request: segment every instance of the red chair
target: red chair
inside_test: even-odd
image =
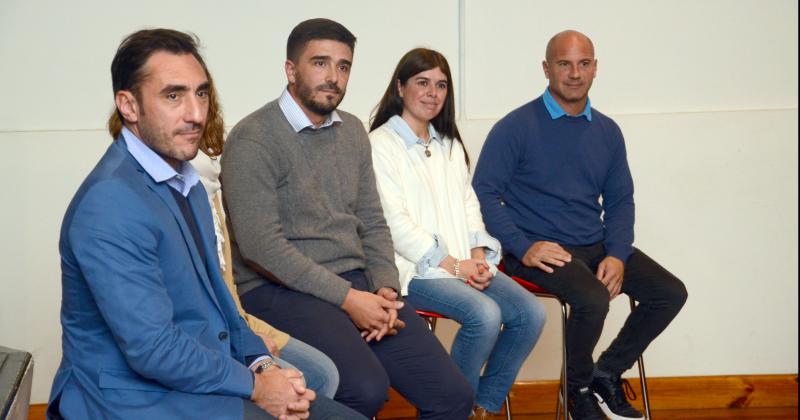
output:
[[[568,310],[567,303],[554,294],[547,291],[536,284],[519,277],[509,275],[510,277],[528,291],[540,297],[556,299],[561,306],[562,324],[562,368],[560,384],[560,390],[557,402],[556,420],[560,417],[563,409],[563,416],[564,420],[569,420],[567,405],[567,354],[566,331],[566,324],[568,316]],[[641,354],[637,361],[643,400],[645,409],[645,419],[651,419],[650,409],[643,358]],[[631,310],[635,308],[636,304],[635,300],[629,295]],[[502,261],[498,266],[499,270],[507,274]]]
[[[416,313],[421,316],[426,323],[428,327],[431,332],[435,332],[437,320],[442,318],[446,319],[447,317],[441,314],[432,311],[416,310]],[[512,420],[511,411],[511,404],[508,395],[506,395],[504,404],[505,406],[506,420]]]

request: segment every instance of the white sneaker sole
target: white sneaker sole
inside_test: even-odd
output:
[[[595,398],[596,398],[601,409],[606,416],[611,420],[645,420],[645,416],[639,417],[626,417],[612,412],[603,399],[598,393],[594,393]]]

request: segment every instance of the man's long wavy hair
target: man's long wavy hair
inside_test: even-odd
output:
[[[220,156],[223,148],[224,123],[216,89],[206,65],[197,48],[198,40],[196,36],[168,29],[151,29],[138,31],[125,38],[120,45],[111,65],[112,81],[114,95],[121,90],[130,90],[141,104],[141,97],[140,86],[147,75],[143,71],[145,64],[152,54],[161,51],[165,51],[174,54],[192,54],[202,67],[208,79],[209,85],[209,106],[206,124],[201,138],[200,149],[210,157]],[[113,139],[119,138],[123,125],[123,119],[116,107],[109,117],[107,124],[108,130]]]

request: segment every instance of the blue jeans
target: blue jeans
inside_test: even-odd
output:
[[[492,412],[500,411],[505,397],[513,384],[520,368],[537,341],[545,321],[545,312],[539,300],[503,273],[498,272],[487,289],[481,292],[465,284],[462,280],[453,278],[431,279],[413,278],[410,284],[407,300],[419,309],[437,312],[457,322],[462,325],[452,345],[451,356],[476,393],[476,404]],[[482,377],[480,373],[483,364],[487,364]]]
[[[294,338],[290,338],[287,344],[281,349],[279,358],[281,366],[295,368],[303,373],[307,387],[315,391],[319,396],[323,396],[329,398],[333,398],[338,388],[339,382],[339,374],[335,365],[331,359],[323,353],[315,348],[301,341]]]

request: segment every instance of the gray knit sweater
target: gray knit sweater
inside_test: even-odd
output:
[[[360,120],[348,113],[337,111],[344,122],[318,130],[305,129],[295,134],[276,101],[272,101],[245,118],[230,131],[224,150],[221,178],[232,241],[234,274],[240,296],[271,279],[292,289],[315,296],[338,306],[342,304],[351,284],[336,274],[355,269],[365,269],[373,291],[385,286],[400,290],[397,270],[393,260],[393,246],[380,203],[374,176],[368,137]]]

